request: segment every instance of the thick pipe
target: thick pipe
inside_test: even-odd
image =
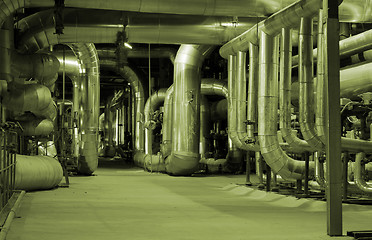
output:
[[[314,97],[313,82],[313,65],[311,53],[312,51],[312,27],[313,23],[311,18],[301,18],[301,22],[299,40],[299,84],[300,82],[299,101],[300,106],[299,109],[299,120],[301,132],[304,138],[309,144],[311,147],[317,150],[321,150],[325,147],[324,144],[317,135],[315,129]]]
[[[48,119],[35,119],[30,121],[24,122],[20,122],[21,125],[23,129],[23,135],[26,136],[46,136],[50,134],[54,129],[54,125],[52,121]]]
[[[208,139],[210,128],[209,130],[210,122],[210,108],[208,99],[204,96],[201,96],[200,115],[200,145],[199,147],[200,159],[202,159],[206,158],[206,155],[208,151],[207,146],[207,137]]]
[[[364,164],[363,162],[365,158],[365,154],[364,152],[356,153],[355,164],[356,165],[354,175],[355,173],[355,182],[358,188],[364,192],[368,193],[372,193],[372,185],[368,184],[365,180],[363,175],[364,169]]]
[[[168,58],[173,64],[176,54],[176,49],[167,47],[161,47],[157,48],[151,48],[150,52],[150,56],[149,54],[149,50],[146,48],[134,48],[127,52],[127,58],[148,58],[149,56],[152,58]],[[98,54],[100,58],[112,58],[110,59],[116,58],[116,48],[99,48],[101,49],[97,49]]]
[[[231,17],[190,16],[147,14],[124,14],[119,11],[87,10],[74,9],[64,9],[64,34],[60,35],[54,34],[55,30],[55,21],[49,16],[53,15],[53,10],[42,11],[24,18],[17,23],[20,30],[20,38],[18,48],[23,51],[34,52],[47,46],[62,43],[80,42],[107,43],[116,43],[117,39],[117,33],[123,31],[123,18],[128,19],[128,24],[125,28],[126,35],[130,43],[161,43],[165,44],[184,43],[189,43],[215,45],[219,45],[224,43],[241,33],[246,29],[254,25],[257,21],[257,17],[247,18],[239,18],[239,23],[236,25]],[[100,16],[94,18],[91,16]]]
[[[168,157],[171,153],[172,130],[173,120],[172,122],[173,108],[173,95],[174,89],[173,85],[167,89],[165,98],[164,103],[163,127],[162,132],[163,132],[161,148],[161,152],[164,158]]]
[[[324,162],[323,164],[320,160],[320,156],[318,156],[322,153],[318,152],[314,152],[314,163],[315,167],[314,176],[316,181],[320,186],[321,188],[325,188],[326,184],[324,169]]]
[[[99,124],[100,89],[99,61],[97,52],[93,43],[86,44],[82,43],[77,43],[75,44],[71,44],[70,46],[74,53],[81,62],[84,69],[80,76],[82,80],[81,83],[81,98],[82,102],[80,111],[81,115],[80,122],[81,129],[82,148],[80,152],[80,158],[78,162],[78,171],[83,174],[90,175],[97,169],[98,165],[97,137]]]
[[[258,106],[258,137],[260,144],[261,152],[265,160],[274,172],[286,179],[302,179],[305,172],[305,162],[301,161],[297,161],[291,158],[280,148],[277,136],[277,127],[278,91],[277,71],[278,67],[278,43],[274,38],[261,31],[260,43],[259,66]],[[310,172],[313,172],[314,167],[311,163],[310,168]]]
[[[162,105],[165,99],[167,89],[162,89],[155,91],[147,100],[144,109],[145,121],[144,119],[145,125],[145,155],[150,154],[152,147],[152,131],[151,114],[152,114],[154,110],[158,109],[160,105]]]
[[[249,42],[257,46],[259,37],[258,33],[262,31],[269,35],[275,36],[275,35],[279,34],[282,28],[289,28],[293,27],[297,25],[301,17],[312,17],[321,8],[322,2],[321,0],[304,0],[296,2],[288,7],[281,10],[272,15],[268,18],[258,23],[251,28],[222,46],[220,49],[220,55],[224,58],[228,58],[229,55],[236,55],[240,51],[244,52],[249,50]]]
[[[291,59],[292,55],[291,32],[289,28],[283,28],[281,36],[280,59],[280,109],[280,120],[279,124],[281,133],[284,140],[292,147],[306,151],[311,151],[312,149],[306,141],[298,138],[296,133],[292,130],[291,125]]]
[[[15,189],[25,190],[28,191],[35,190],[50,189],[55,187],[59,184],[62,179],[63,175],[63,171],[61,166],[59,162],[55,159],[51,157],[45,156],[34,156],[16,155],[16,164],[15,185]]]
[[[200,104],[200,86],[201,80],[200,69],[205,56],[213,49],[209,46],[187,45],[181,45],[176,57],[174,67],[174,89],[173,112],[173,119],[174,123],[172,137],[172,155],[167,159],[166,166],[166,170],[169,174],[176,175],[189,175],[198,169],[199,159],[199,144]]]
[[[250,142],[254,142],[256,138],[255,133],[257,130],[257,102],[258,80],[258,47],[250,43],[249,50],[249,79],[247,97],[248,102],[247,103],[247,138]]]

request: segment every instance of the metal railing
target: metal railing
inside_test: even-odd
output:
[[[12,196],[14,192],[15,179],[16,161],[16,154],[18,146],[18,134],[16,130],[17,125],[13,123],[7,123],[0,127],[0,200],[1,208],[2,210]]]

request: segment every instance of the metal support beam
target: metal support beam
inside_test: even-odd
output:
[[[341,150],[341,135],[340,96],[339,55],[339,30],[338,7],[338,0],[324,0],[323,4],[324,44],[324,55],[326,91],[327,94],[326,99],[327,102],[326,107],[327,128],[326,133],[327,181],[326,192],[327,200],[327,234],[331,236],[338,236],[342,235],[342,173]]]

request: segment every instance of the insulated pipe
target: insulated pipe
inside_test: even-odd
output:
[[[210,53],[213,48],[209,46],[189,45],[181,45],[176,57],[174,67],[174,83],[173,118],[174,123],[172,137],[172,151],[171,155],[166,162],[166,170],[169,174],[176,175],[190,175],[198,169],[199,159],[199,145],[200,105],[200,86],[201,80],[200,69],[205,56]]]
[[[176,49],[167,47],[161,47],[157,48],[151,48],[150,52],[150,56],[149,54],[149,50],[146,48],[134,48],[129,51],[127,51],[126,56],[128,58],[148,58],[149,56],[152,58],[168,58],[173,64],[176,54]],[[98,54],[100,58],[112,58],[110,59],[116,58],[116,48],[99,48],[101,49],[97,49]]]
[[[172,130],[173,120],[172,122],[173,110],[173,95],[174,89],[173,85],[167,89],[165,98],[164,103],[164,107],[163,124],[162,133],[163,133],[162,137],[161,152],[164,158],[168,157],[171,153]]]
[[[150,154],[152,147],[152,128],[153,123],[151,123],[151,115],[155,109],[156,110],[161,105],[162,105],[165,99],[167,89],[163,88],[156,91],[152,94],[152,96],[147,99],[144,110],[145,120],[145,149],[145,155]]]
[[[81,144],[80,158],[78,161],[78,171],[83,174],[90,175],[98,168],[98,157],[97,146],[98,148],[97,138],[99,123],[100,90],[100,85],[99,64],[98,55],[96,50],[94,44],[90,43],[87,44],[83,43],[75,43],[70,45],[71,48],[76,56],[81,62],[82,66],[85,71],[82,72],[80,76],[82,80],[81,83],[81,98],[82,102],[80,111],[81,115],[81,121],[80,125],[82,145]]]
[[[55,23],[52,17],[54,9],[36,13],[20,20],[17,24],[20,30],[20,38],[18,48],[23,51],[31,52],[35,52],[48,46],[61,43],[82,42],[105,43],[116,43],[117,39],[117,33],[123,31],[123,18],[128,19],[128,25],[126,25],[125,30],[128,42],[135,43],[154,43],[173,44],[192,43],[214,45],[219,45],[224,43],[241,33],[246,29],[252,27],[257,20],[257,17],[247,18],[239,18],[239,24],[230,17],[190,16],[147,14],[133,14],[116,11],[69,9],[64,9],[64,30],[62,35],[54,34],[55,30]]]
[[[312,27],[313,23],[311,18],[301,18],[301,22],[299,40],[299,82],[300,86],[299,95],[299,121],[301,132],[304,138],[309,144],[311,147],[317,150],[323,150],[325,146],[316,133],[315,128],[314,98],[313,81],[313,65],[311,53],[312,51]]]
[[[243,88],[236,83],[238,81],[242,82],[245,81],[242,77],[244,78],[245,74],[239,73],[241,79],[238,79],[236,75],[237,73],[237,57],[230,55],[228,61],[228,87],[229,91],[228,100],[228,135],[231,140],[235,146],[241,149],[248,151],[257,151],[259,147],[255,144],[245,142],[246,139],[240,139],[239,136],[237,127],[238,123],[237,121],[244,121],[245,115],[237,115],[237,110],[236,89]],[[241,65],[243,64],[241,60],[239,64],[241,66],[240,69],[241,71],[245,71]],[[243,58],[241,53],[240,58]],[[246,114],[246,111],[243,113]]]
[[[248,102],[247,103],[247,138],[251,141],[255,141],[256,135],[255,137],[255,132],[257,132],[257,102],[258,80],[258,47],[250,43],[249,50],[249,78],[247,98]]]
[[[48,119],[35,119],[30,121],[24,122],[20,122],[21,125],[23,129],[23,135],[26,136],[45,136],[50,134],[54,129],[54,125],[52,121]]]
[[[315,120],[316,132],[320,140],[324,143],[326,142],[326,133],[325,129],[326,125],[326,106],[325,102],[326,100],[325,91],[326,87],[324,79],[325,75],[324,68],[324,58],[323,60],[324,44],[323,37],[324,35],[323,24],[318,24],[318,47],[319,51],[317,51],[317,56],[318,60],[317,65],[316,94],[315,112],[316,116]],[[323,19],[323,11],[321,8],[319,11],[318,19]]]
[[[260,144],[261,152],[265,160],[274,172],[286,179],[302,179],[305,172],[305,161],[297,161],[289,157],[280,147],[277,135],[277,122],[278,118],[277,114],[278,104],[278,83],[277,79],[278,61],[278,45],[277,40],[263,32],[261,32],[260,43],[259,66],[258,106],[258,137]],[[310,172],[313,172],[314,166],[310,163]]]
[[[227,119],[228,105],[227,99],[222,99],[222,100],[215,102],[212,103],[210,107],[210,118],[214,120],[214,121],[221,120],[225,120]]]
[[[363,175],[364,169],[364,165],[363,161],[365,160],[365,154],[364,152],[356,153],[355,164],[356,165],[354,175],[355,173],[355,182],[358,188],[364,192],[368,193],[372,193],[372,185],[368,184],[365,180]]]
[[[269,35],[274,36],[280,33],[282,27],[289,28],[293,27],[297,25],[301,17],[311,17],[318,12],[322,5],[322,0],[301,0],[277,12],[266,19],[258,23],[251,28],[222,46],[220,49],[220,55],[224,58],[228,58],[229,55],[236,55],[240,51],[244,52],[249,50],[249,42],[257,46],[259,37],[258,33],[262,31]]]
[[[6,82],[10,82],[14,79],[11,73],[11,55],[14,50],[14,40],[13,19],[14,18],[5,16],[2,20],[2,23],[6,22],[4,23],[6,24],[0,24],[0,63],[1,61],[0,68],[0,78],[1,80],[5,80]],[[11,14],[7,15],[11,17]]]
[[[207,143],[207,139],[209,135],[210,117],[210,107],[208,99],[204,96],[201,96],[200,113],[200,143],[199,149],[200,159],[202,159],[206,158],[206,154],[208,151],[207,147],[208,147]]]
[[[63,175],[63,171],[61,166],[59,162],[55,159],[51,157],[45,156],[30,156],[20,155],[16,154],[16,162],[15,185],[15,189],[29,191],[33,190],[37,190],[50,189],[55,187],[59,184],[62,179]]]
[[[291,36],[291,32],[289,28],[283,28],[281,36],[280,59],[280,99],[279,97],[280,105],[280,120],[279,124],[282,137],[291,147],[305,151],[311,151],[312,149],[306,141],[301,139],[297,137],[296,133],[292,130],[291,125],[291,63],[292,51]]]

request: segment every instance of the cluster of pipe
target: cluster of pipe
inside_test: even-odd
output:
[[[234,133],[235,129],[229,128],[229,135],[239,143],[239,139],[242,144],[236,145],[242,149],[250,150],[255,144],[259,144],[259,150],[263,157],[274,173],[279,174],[282,178],[302,180],[307,170],[318,179],[320,184],[324,186],[323,170],[318,157],[307,167],[304,161],[300,161],[289,156],[288,152],[300,153],[305,152],[311,152],[317,156],[325,151],[325,94],[323,57],[323,35],[322,24],[318,23],[318,50],[314,52],[312,47],[313,27],[312,17],[319,12],[319,19],[322,20],[321,1],[317,0],[303,0],[280,11],[224,45],[220,50],[220,55],[228,59],[229,67],[229,87],[235,85],[234,80],[243,84],[245,79],[239,77],[241,64],[239,59],[245,59],[244,55],[246,51],[258,57],[258,77],[249,78],[249,84],[253,85],[258,82],[258,96],[254,103],[248,98],[248,111],[255,113],[255,107],[258,106],[258,142],[251,138],[245,137],[239,138],[239,134],[245,134],[237,129],[238,134]],[[298,62],[299,82],[299,124],[303,139],[298,138],[298,134],[291,128],[291,84],[292,50],[290,29],[300,24],[299,39],[299,55],[295,58]],[[372,152],[372,142],[358,139],[343,138],[341,140],[342,151],[356,153],[356,160],[355,181],[359,188],[366,192],[371,192],[371,188],[360,174],[364,171],[361,166],[366,159],[364,154]],[[341,70],[341,95],[352,95],[362,89],[355,87],[361,83],[367,76],[365,71],[359,66]],[[360,45],[359,49],[364,47],[364,40],[354,44],[355,39],[368,39],[367,31],[363,36],[351,37],[340,42],[340,46],[344,46],[345,50],[340,47],[340,54],[349,54],[357,52],[356,45]],[[313,52],[317,53],[317,62],[316,94],[314,94],[313,57]],[[250,57],[250,75],[254,75],[256,70],[255,58]],[[239,100],[230,97],[232,111],[239,109]],[[244,121],[256,123],[256,119],[252,119],[247,116]],[[355,83],[352,91],[349,87],[351,81]],[[345,46],[343,41],[354,43]],[[278,105],[280,110],[280,121],[278,117]],[[280,128],[280,138],[278,134],[278,121]],[[286,143],[280,143],[282,137]],[[353,72],[353,77],[348,73]],[[278,80],[280,71],[280,82]],[[243,102],[247,100],[243,98]]]

